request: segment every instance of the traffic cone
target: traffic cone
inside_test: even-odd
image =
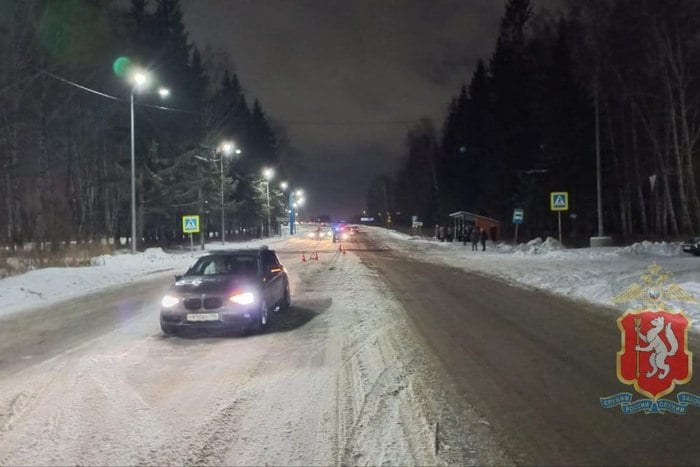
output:
[[[301,256],[301,261],[304,262],[306,262],[305,254],[303,252]]]

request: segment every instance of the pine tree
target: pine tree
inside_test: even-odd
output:
[[[493,142],[493,151],[489,169],[485,174],[489,179],[484,185],[483,196],[486,213],[498,218],[508,218],[513,205],[512,199],[522,171],[531,169],[536,159],[539,143],[539,135],[533,121],[531,112],[532,80],[529,54],[526,37],[532,11],[529,0],[509,0],[501,24],[495,52],[492,57],[489,70],[493,102],[494,133],[499,136]]]

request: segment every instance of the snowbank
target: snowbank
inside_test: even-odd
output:
[[[544,242],[539,236],[525,244],[518,245],[515,249],[515,254],[526,254],[530,255],[535,254],[547,254],[553,251],[558,251],[562,249],[562,247],[558,240],[552,237],[548,237]]]
[[[700,259],[682,252],[680,243],[654,242],[645,241],[624,247],[605,247],[566,249],[554,238],[536,238],[515,247],[506,243],[487,243],[486,251],[472,252],[469,245],[465,247],[460,243],[442,243],[419,241],[395,235],[384,229],[374,228],[368,232],[387,247],[400,250],[406,256],[419,260],[439,263],[482,274],[492,275],[515,285],[523,285],[549,291],[556,294],[601,305],[612,310],[619,310],[610,300],[631,284],[640,281],[640,274],[644,273],[649,265],[656,263],[672,274],[670,282],[680,285],[700,299]],[[685,304],[684,308],[694,321],[696,330],[700,330],[700,306]]]
[[[630,246],[624,247],[619,249],[618,254],[622,255],[626,254],[633,255],[644,255],[667,256],[675,256],[683,254],[680,243],[653,242],[647,241],[642,241],[644,242],[634,244]]]

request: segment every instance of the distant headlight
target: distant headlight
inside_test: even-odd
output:
[[[253,293],[249,292],[243,292],[234,295],[229,298],[231,302],[242,305],[250,305],[255,301],[255,297]]]
[[[165,295],[162,299],[161,303],[162,307],[167,308],[174,306],[179,303],[180,300],[176,297],[169,295]]]
[[[309,233],[308,236],[309,238],[313,238],[317,235],[316,234],[312,232],[313,233]]]
[[[348,234],[347,233],[343,233],[342,235],[342,239],[344,240],[348,238]]]

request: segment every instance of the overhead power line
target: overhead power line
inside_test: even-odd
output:
[[[275,120],[284,125],[291,126],[335,126],[339,127],[362,126],[380,126],[403,125],[413,124],[419,122],[420,118],[405,120],[361,121],[291,121]],[[64,83],[90,93],[98,95],[109,99],[128,104],[128,100],[99,91],[77,83],[45,70],[39,70],[41,73],[60,81]],[[143,103],[135,102],[134,104],[141,107],[155,108],[161,110],[185,113],[196,115],[201,113],[193,111]]]
[[[40,72],[62,82],[87,92],[120,102],[128,104],[128,100],[114,96],[108,94],[88,87],[72,81],[45,70],[40,70]],[[142,107],[147,107],[156,109],[197,115],[200,112],[196,112],[187,110],[155,105],[135,102],[134,105]]]
[[[290,126],[378,126],[399,125],[403,125],[417,123],[421,119],[415,119],[411,120],[397,120],[375,121],[320,121],[316,122],[312,121],[278,121],[283,124]]]

